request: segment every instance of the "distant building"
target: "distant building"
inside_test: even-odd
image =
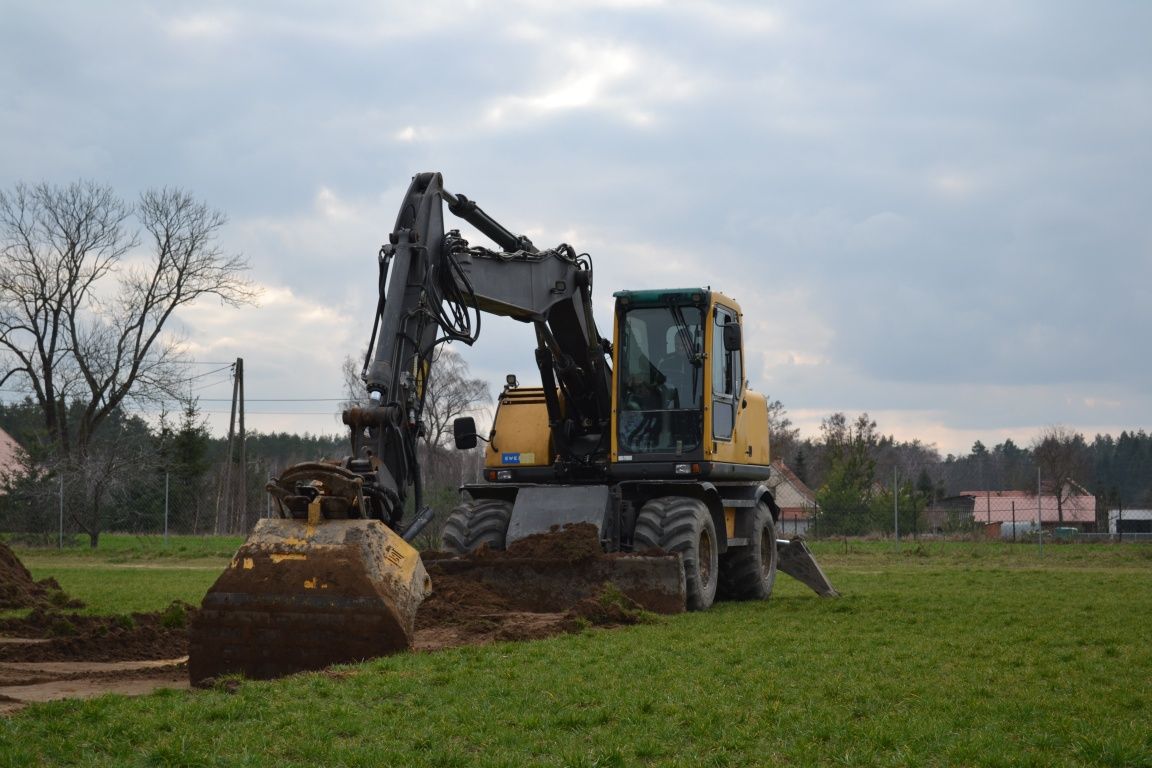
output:
[[[1076,483],[1070,482],[1066,488],[1067,495],[1059,506],[1055,494],[1043,494],[1038,498],[1036,494],[1028,491],[963,491],[958,495],[937,501],[925,511],[925,519],[931,530],[941,532],[975,526],[985,526],[993,536],[999,536],[1001,527],[1009,527],[1039,520],[1042,528],[1073,527],[1085,531],[1094,529],[1096,524],[1096,499]]]
[[[1146,509],[1108,509],[1108,528],[1110,534],[1152,534],[1152,510]]]
[[[772,489],[775,500],[781,511],[777,533],[781,538],[807,534],[810,526],[813,522],[818,508],[814,492],[787,467],[782,460],[778,459],[771,462],[768,485]]]
[[[7,432],[0,428],[0,494],[4,493],[2,485],[11,476],[23,473],[24,469],[23,450],[19,445]]]

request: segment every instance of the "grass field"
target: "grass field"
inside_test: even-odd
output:
[[[137,699],[114,698],[35,705],[0,723],[0,766],[54,765],[203,766],[513,766],[750,765],[971,766],[1152,766],[1152,646],[1147,639],[1152,608],[1152,546],[1044,546],[1043,558],[1035,547],[994,543],[902,545],[880,542],[822,542],[815,549],[844,598],[821,601],[783,576],[770,603],[732,604],[632,628],[423,655],[402,655],[355,667],[218,691],[168,692]],[[90,601],[81,567],[91,563],[96,581],[118,568],[140,584],[156,583],[155,568],[128,568],[90,555],[68,578],[65,588]],[[21,550],[39,576],[54,575],[58,563],[45,566]],[[171,566],[167,559],[144,557],[130,563]]]
[[[86,607],[81,613],[100,615],[160,610],[176,599],[197,605],[242,541],[243,537],[211,537],[171,536],[166,543],[161,536],[102,535],[97,551],[85,545],[67,547],[63,549],[15,547],[15,551],[37,580],[54,576],[66,593],[85,601]]]

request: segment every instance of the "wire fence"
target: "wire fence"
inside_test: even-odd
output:
[[[91,470],[42,477],[0,496],[0,530],[48,544],[86,534],[97,537],[103,532],[143,535],[246,535],[260,518],[274,514],[264,484],[285,467],[263,458],[249,459],[242,472],[238,463],[218,462],[198,474],[137,466],[117,477]],[[920,474],[904,468],[893,471],[888,485],[877,484],[872,504],[816,507],[817,495],[805,488],[811,498],[802,508],[786,509],[776,527],[780,538],[799,536],[814,540],[843,538],[992,540],[1034,542],[1037,538],[1068,543],[1141,542],[1152,541],[1152,510],[1110,508],[1106,498],[1083,494],[1090,509],[1087,519],[1066,523],[1053,506],[1041,509],[1034,490],[1029,498],[1011,496],[1022,491],[981,490],[981,472],[917,483],[915,490],[905,486]],[[443,450],[422,457],[427,479],[424,501],[436,514],[416,542],[423,548],[436,548],[446,517],[460,501],[458,486],[480,480],[482,453]],[[998,499],[1007,511],[1003,519],[994,519]],[[948,496],[957,489],[976,488],[976,493]],[[1043,533],[1037,534],[1036,517],[1043,510]],[[410,507],[404,521],[410,521],[418,512]]]

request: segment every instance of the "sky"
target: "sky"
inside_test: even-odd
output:
[[[1027,444],[1046,428],[1059,424],[1087,435],[1152,428],[1152,45],[1152,4],[1143,0],[879,0],[869,3],[520,0],[497,2],[33,2],[0,0],[0,189],[24,182],[96,180],[131,200],[147,187],[179,186],[229,216],[218,245],[248,258],[259,303],[235,310],[207,300],[184,309],[173,326],[189,354],[189,386],[218,434],[226,430],[231,391],[227,362],[244,358],[247,429],[338,434],[342,360],[365,349],[375,300],[376,258],[413,174],[440,170],[447,189],[473,198],[498,220],[543,247],[565,242],[594,258],[597,322],[608,333],[614,290],[709,285],[743,306],[750,385],[782,402],[803,436],[818,436],[820,420],[835,412],[871,414],[882,432],[962,455],[976,442]],[[455,347],[495,394],[509,372],[525,383],[538,380],[527,326],[490,317],[475,348]]]

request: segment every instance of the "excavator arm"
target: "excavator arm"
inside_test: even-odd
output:
[[[413,489],[416,510],[423,510],[421,477],[416,444],[423,428],[422,417],[435,348],[445,341],[476,342],[484,313],[533,324],[537,341],[536,358],[542,382],[559,472],[580,477],[602,471],[611,411],[610,343],[599,334],[591,311],[592,270],[590,260],[567,245],[541,251],[525,236],[511,233],[467,197],[445,191],[440,173],[424,173],[413,178],[387,244],[380,249],[379,298],[363,375],[371,402],[344,412],[344,423],[351,427],[352,453],[346,468],[364,477],[373,516],[398,530],[409,488]],[[472,245],[456,230],[444,231],[444,206],[496,243],[499,251]],[[410,525],[404,538],[415,535]]]
[[[544,387],[558,472],[577,476],[603,471],[611,414],[610,344],[600,336],[591,313],[591,262],[566,245],[539,251],[527,237],[510,233],[465,196],[447,193],[438,172],[414,176],[387,244],[380,249],[377,304],[363,377],[369,393],[368,402],[344,411],[343,420],[351,432],[351,454],[341,462],[297,464],[267,485],[279,516],[261,521],[206,596],[190,631],[189,675],[195,685],[237,671],[252,677],[269,677],[392,653],[410,647],[416,612],[432,585],[419,554],[408,543],[433,515],[424,505],[417,443],[423,431],[423,413],[437,345],[451,340],[471,344],[477,339],[483,313],[505,316],[534,325],[537,341],[536,359]],[[494,242],[498,249],[472,246],[456,230],[444,231],[444,204]],[[417,516],[408,526],[400,526],[411,491]]]

